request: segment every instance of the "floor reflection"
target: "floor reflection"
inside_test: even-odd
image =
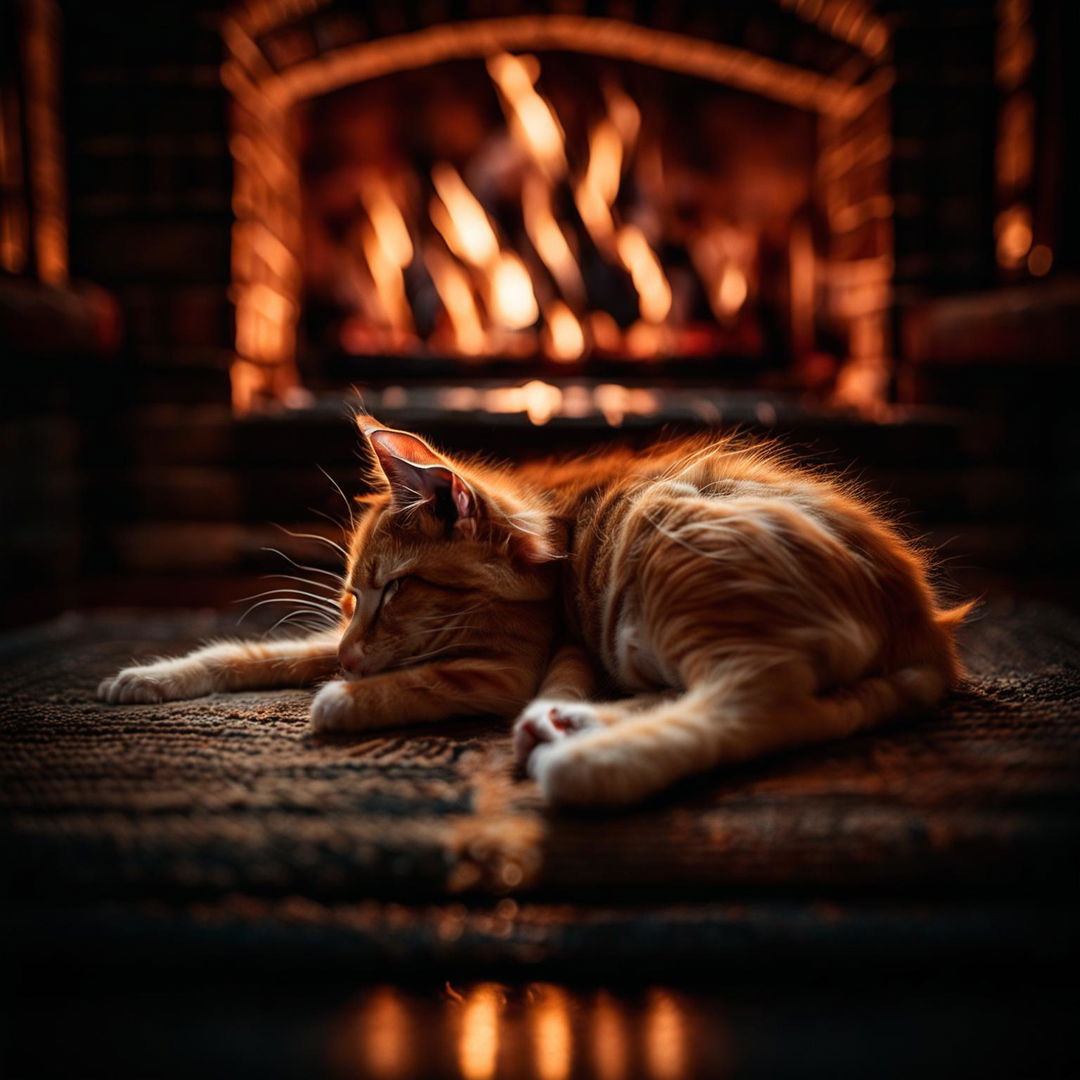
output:
[[[333,1028],[331,1071],[342,1080],[408,1080],[421,1077],[460,1077],[464,1080],[535,1080],[679,1080],[684,1076],[705,1075],[721,1080],[727,1070],[718,1070],[717,1047],[726,1043],[714,1014],[701,1039],[694,1039],[692,1008],[676,991],[658,987],[625,993],[575,989],[542,982],[507,988],[490,982],[446,987],[440,995],[382,987],[367,989],[343,1011]]]

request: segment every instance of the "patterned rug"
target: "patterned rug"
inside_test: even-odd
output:
[[[118,613],[69,616],[0,644],[0,876],[10,927],[32,940],[136,930],[203,947],[242,926],[251,944],[293,951],[487,962],[623,956],[630,952],[689,957],[802,940],[872,941],[903,953],[916,926],[924,938],[964,945],[1001,937],[1003,917],[1033,925],[1029,910],[1076,898],[1080,824],[1080,621],[1051,606],[998,604],[963,632],[971,681],[935,714],[906,725],[694,779],[646,806],[618,814],[549,814],[530,783],[512,771],[507,724],[479,720],[355,737],[314,737],[305,726],[309,691],[245,693],[148,706],[104,706],[92,696],[99,679],[131,660],[180,651],[223,628],[212,615]],[[1048,940],[1062,928],[1049,914],[1041,922]]]

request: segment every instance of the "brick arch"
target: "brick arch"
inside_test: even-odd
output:
[[[500,50],[568,51],[629,61],[706,79],[820,115],[824,153],[874,116],[891,85],[887,28],[860,0],[782,0],[758,9],[739,35],[726,27],[730,40],[719,40],[723,26],[697,22],[698,35],[615,16],[554,12],[466,18],[413,27],[394,22],[373,28],[319,0],[269,0],[236,5],[222,27],[228,56],[221,73],[233,97],[234,212],[232,273],[237,332],[232,378],[234,405],[244,412],[265,401],[284,401],[298,384],[294,352],[301,282],[299,222],[300,188],[292,105],[359,82],[454,59],[480,58]],[[781,60],[750,47],[771,17],[788,35]],[[877,317],[861,334],[883,352],[887,329]],[[621,13],[628,5],[612,0],[608,11]],[[850,208],[826,207],[830,216]]]

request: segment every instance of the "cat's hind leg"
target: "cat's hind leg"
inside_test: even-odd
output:
[[[333,673],[338,667],[337,647],[340,634],[335,630],[303,638],[260,642],[224,642],[204,646],[184,656],[126,668],[101,682],[96,693],[101,700],[115,704],[151,703],[196,698],[213,692],[309,685]]]
[[[528,758],[528,768],[549,803],[570,806],[621,806],[636,803],[684,778],[722,764],[746,761],[772,752],[840,737],[930,705],[940,697],[946,683],[942,673],[928,665],[906,668],[889,676],[868,678],[828,695],[815,695],[808,666],[795,662],[778,667],[771,665],[755,675],[744,671],[722,673],[678,696],[636,713],[627,712],[616,720],[619,704],[600,707],[611,715],[572,737],[537,744]]]

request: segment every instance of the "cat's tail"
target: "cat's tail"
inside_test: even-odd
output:
[[[886,676],[870,677],[826,695],[784,692],[783,674],[771,671],[768,685],[721,680],[694,688],[679,697],[635,713],[633,702],[596,709],[603,719],[595,726],[581,726],[572,736],[536,746],[528,765],[548,803],[569,806],[624,806],[639,802],[685,777],[720,765],[743,762],[777,751],[838,738],[926,708],[938,701],[947,687],[948,675],[931,664],[906,667]],[[623,718],[611,714],[626,710]]]

